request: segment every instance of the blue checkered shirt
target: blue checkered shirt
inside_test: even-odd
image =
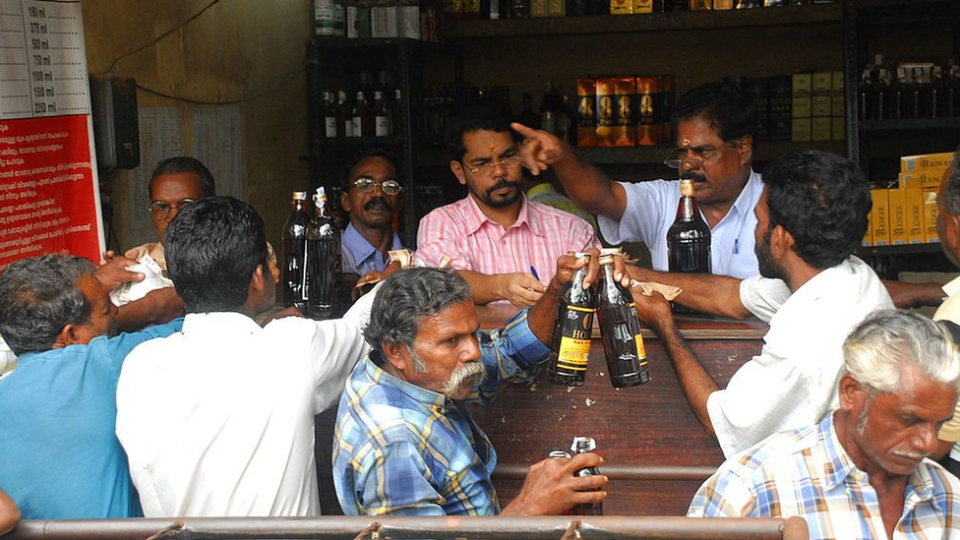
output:
[[[697,517],[804,517],[808,523],[811,540],[828,539],[886,539],[876,490],[868,483],[868,475],[856,467],[839,442],[831,412],[816,426],[778,434],[725,462],[716,473],[702,485],[692,502],[687,515]],[[924,460],[909,477],[905,493],[904,510],[894,532],[894,539],[918,539],[960,538],[960,481],[931,460]]]
[[[341,507],[346,515],[494,515],[500,511],[490,476],[497,463],[497,455],[490,441],[462,405],[439,394],[400,380],[377,366],[382,360],[374,351],[370,357],[357,364],[347,381],[339,407],[333,446],[333,477]],[[535,378],[549,351],[530,331],[524,310],[503,328],[488,334],[478,333],[486,378],[468,401],[485,403],[493,399],[506,382],[525,382]]]

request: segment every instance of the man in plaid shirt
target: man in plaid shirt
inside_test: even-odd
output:
[[[562,283],[568,282],[581,264],[570,254],[557,262],[557,273],[538,305],[515,316],[505,327],[489,334],[478,332],[479,323],[467,282],[455,272],[428,268],[400,270],[383,283],[373,306],[365,337],[373,349],[368,358],[358,363],[349,377],[339,406],[333,453],[334,480],[340,505],[347,515],[494,515],[501,511],[490,476],[497,464],[497,455],[488,438],[466,410],[465,401],[489,402],[507,381],[522,382],[535,378],[550,351],[543,343],[551,337],[556,311],[556,296]],[[607,493],[599,490],[606,482],[606,477],[574,477],[575,471],[601,463],[598,455],[589,452],[570,459],[552,458],[533,465],[519,495],[501,512],[506,515],[558,515],[578,504],[601,502]],[[599,269],[594,256],[584,283],[595,283]]]
[[[754,447],[728,460],[696,493],[687,515],[707,517],[805,517],[812,539],[915,539],[960,538],[960,481],[933,461],[925,458],[937,448],[937,429],[953,415],[960,383],[960,357],[948,331],[938,323],[909,312],[887,310],[875,312],[854,329],[844,344],[844,373],[839,384],[840,407],[815,426],[774,435]]]

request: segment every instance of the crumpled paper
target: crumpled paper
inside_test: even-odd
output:
[[[162,276],[162,270],[152,257],[146,254],[138,260],[138,264],[127,267],[131,271],[142,273],[145,277],[141,282],[127,282],[111,291],[110,296],[112,302],[119,307],[140,299],[153,290],[169,287],[173,283]]]
[[[653,282],[641,282],[637,280],[631,280],[631,288],[634,289],[640,290],[643,295],[647,296],[651,296],[654,292],[658,292],[664,296],[667,301],[671,301],[673,300],[682,293],[682,289],[678,287],[666,285],[661,283]]]

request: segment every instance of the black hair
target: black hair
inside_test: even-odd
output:
[[[445,135],[445,144],[451,156],[454,161],[462,161],[466,151],[463,141],[463,134],[478,131],[491,131],[499,133],[506,132],[516,141],[520,137],[511,128],[509,119],[490,107],[478,106],[465,109],[453,120],[446,130]]]
[[[359,152],[348,162],[348,166],[342,171],[341,183],[340,187],[345,191],[349,191],[351,187],[350,180],[351,174],[354,168],[361,162],[369,158],[380,158],[390,163],[395,170],[399,179],[402,172],[398,165],[399,161],[395,155],[387,150],[379,149],[367,150]]]
[[[32,352],[41,352],[51,349],[62,329],[69,324],[88,324],[91,320],[92,303],[83,296],[78,284],[81,277],[92,274],[94,267],[87,259],[73,256],[50,254],[17,261],[9,265],[0,277],[0,333],[16,355]]]
[[[208,197],[188,206],[181,210],[166,229],[164,243],[169,275],[188,313],[238,311],[246,304],[250,280],[257,266],[262,264],[264,272],[268,272],[266,240],[263,221],[251,206],[232,197]]]
[[[868,214],[873,206],[866,178],[854,162],[837,155],[819,151],[795,151],[784,155],[769,164],[764,171],[763,180],[767,189],[767,202],[769,210],[769,231],[779,224],[795,238],[794,250],[807,264],[819,270],[837,265],[851,255],[862,242],[868,223]]]
[[[201,162],[195,158],[184,156],[178,156],[164,159],[160,161],[155,168],[151,176],[148,187],[148,196],[152,197],[152,191],[156,179],[161,175],[181,173],[195,173],[199,179],[201,184],[201,188],[204,197],[216,196],[216,189],[214,177],[207,167]]]
[[[747,135],[757,138],[757,114],[756,105],[751,95],[738,87],[724,83],[709,83],[691,89],[680,97],[674,108],[673,117],[675,124],[700,118],[706,121],[724,141],[731,141],[740,139]]]
[[[448,306],[469,301],[471,297],[469,285],[460,275],[453,271],[433,268],[410,268],[397,271],[385,281],[378,292],[371,309],[371,318],[363,334],[369,346],[382,353],[382,344],[405,345],[411,348],[418,332],[421,318],[433,316]]]
[[[946,198],[946,205],[950,213],[956,215],[960,215],[960,146],[955,152],[950,174],[949,174],[944,187],[943,193]]]

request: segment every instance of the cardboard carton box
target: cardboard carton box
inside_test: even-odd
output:
[[[907,221],[907,244],[922,244],[926,241],[923,218],[924,214],[922,190],[917,188],[904,188],[905,196],[905,210]]]
[[[936,190],[926,189],[922,191],[924,215],[924,232],[926,243],[939,243],[939,238],[937,232],[937,227],[936,223],[938,214],[938,209],[936,199],[937,194]]]
[[[877,246],[885,246],[890,245],[890,227],[888,197],[888,191],[885,189],[873,189],[871,193],[873,204],[871,213],[872,239],[872,245]]]

